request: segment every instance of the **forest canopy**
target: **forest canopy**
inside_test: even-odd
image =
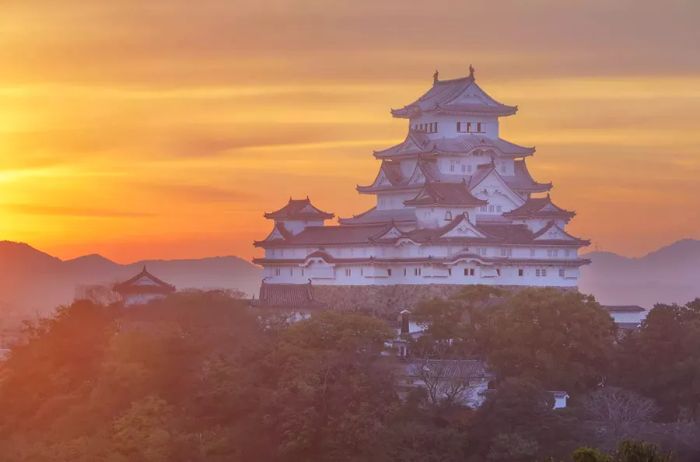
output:
[[[26,325],[25,341],[15,346],[0,372],[0,452],[7,461],[380,461],[531,461],[536,460],[625,461],[634,454],[654,454],[652,460],[698,460],[700,443],[698,426],[700,369],[700,299],[685,305],[657,305],[638,331],[622,336],[595,300],[576,293],[538,289],[508,294],[477,287],[453,299],[427,301],[414,313],[427,330],[411,347],[412,354],[421,358],[480,358],[493,372],[493,385],[480,409],[472,409],[453,401],[431,400],[420,387],[405,392],[397,374],[401,360],[386,345],[397,334],[385,320],[361,314],[321,311],[295,323],[280,315],[251,309],[246,302],[222,293],[182,293],[142,306],[129,308],[79,301],[59,309],[54,317]],[[551,389],[566,389],[571,396],[569,409],[553,410]]]

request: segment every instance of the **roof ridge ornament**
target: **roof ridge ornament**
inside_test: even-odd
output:
[[[474,74],[475,70],[473,66],[470,63],[469,68],[469,77],[470,79],[474,79]]]
[[[439,79],[439,71],[436,69],[433,75],[433,84],[438,83]]]

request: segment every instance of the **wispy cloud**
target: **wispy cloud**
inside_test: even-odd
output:
[[[137,218],[152,217],[156,216],[155,214],[130,210],[114,210],[84,207],[60,206],[29,204],[12,203],[8,204],[0,204],[0,208],[4,209],[15,214],[24,215],[52,216],[69,217],[104,218]]]

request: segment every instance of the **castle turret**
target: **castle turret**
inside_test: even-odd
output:
[[[576,287],[580,268],[589,261],[579,257],[578,250],[590,242],[571,235],[564,229],[575,214],[555,205],[549,196],[537,196],[551,191],[552,183],[536,181],[527,169],[526,160],[535,153],[535,148],[517,145],[500,137],[499,119],[517,113],[517,107],[498,102],[478,86],[472,68],[468,76],[450,80],[441,80],[436,72],[431,88],[412,103],[392,111],[394,117],[408,120],[408,132],[404,140],[394,146],[373,153],[381,163],[372,183],[357,187],[358,193],[376,196],[376,205],[363,213],[339,220],[339,225],[327,226],[323,222],[333,216],[314,207],[309,200],[291,200],[283,209],[264,215],[276,222],[268,238],[255,244],[265,249],[265,257],[253,260],[264,267],[266,287],[290,284],[336,285],[343,286],[445,284],[453,285],[482,284],[512,286]]]

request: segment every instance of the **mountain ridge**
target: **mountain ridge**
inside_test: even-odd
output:
[[[112,284],[132,276],[145,266],[158,276],[182,289],[190,288],[207,289],[238,289],[250,296],[257,293],[261,276],[261,268],[237,256],[218,256],[182,259],[147,259],[121,264],[96,253],[63,260],[21,242],[0,241],[0,269],[8,268],[12,270],[0,271],[0,305],[21,312],[49,312],[57,306],[71,301],[79,286]],[[592,264],[582,267],[579,287],[581,292],[593,294],[602,304],[636,304],[649,308],[656,303],[684,303],[700,296],[700,240],[688,238],[663,246],[640,257],[628,257],[607,251],[586,252],[582,257],[591,259]],[[43,294],[38,301],[36,294]]]
[[[220,256],[185,259],[147,259],[121,264],[95,253],[64,260],[52,256],[25,243],[0,240],[0,307],[5,307],[0,316],[7,315],[7,311],[19,317],[28,314],[47,314],[58,306],[70,302],[81,287],[96,285],[110,285],[133,276],[145,266],[162,278],[181,289],[238,289],[251,296],[257,292],[261,269],[237,256]]]

